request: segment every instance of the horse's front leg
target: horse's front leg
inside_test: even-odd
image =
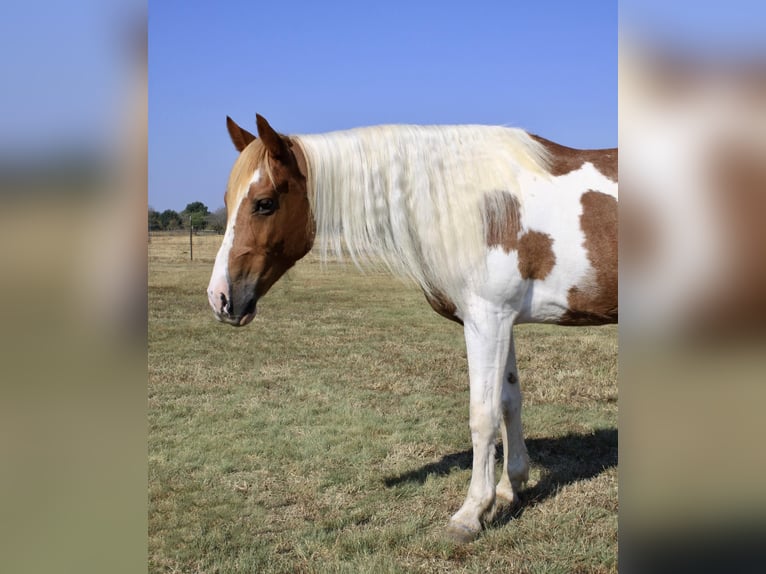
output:
[[[509,355],[512,351],[511,334],[514,315],[509,310],[495,307],[487,303],[473,305],[470,315],[464,319],[464,329],[468,358],[470,385],[470,426],[473,449],[473,463],[471,480],[467,496],[461,508],[451,519],[448,532],[453,539],[460,542],[470,541],[480,533],[482,521],[491,520],[495,507],[495,442],[500,420],[503,383],[509,365]],[[515,360],[510,357],[512,365]]]

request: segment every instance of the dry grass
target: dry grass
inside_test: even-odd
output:
[[[154,236],[150,244],[149,308],[150,568],[152,572],[555,572],[616,572],[617,522],[617,436],[616,329],[523,326],[517,329],[517,350],[525,401],[524,421],[533,468],[521,508],[502,508],[491,527],[473,544],[457,548],[442,538],[447,519],[461,504],[468,485],[471,460],[465,351],[460,328],[432,312],[418,290],[382,274],[360,274],[350,267],[331,266],[325,271],[311,255],[275,287],[260,306],[255,323],[241,330],[214,322],[204,292],[220,237],[195,237],[194,262],[188,262],[188,236]]]

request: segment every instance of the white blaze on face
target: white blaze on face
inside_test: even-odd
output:
[[[207,291],[209,302],[217,316],[224,313],[226,304],[230,299],[230,279],[228,271],[228,264],[230,252],[234,242],[235,230],[238,211],[247,193],[243,190],[229,214],[225,233],[222,244],[217,254]],[[260,177],[260,170],[256,170],[249,185],[257,182]]]

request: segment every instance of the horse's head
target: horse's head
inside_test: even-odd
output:
[[[239,326],[248,324],[255,316],[257,302],[281,276],[312,248],[314,234],[314,226],[306,186],[306,166],[303,154],[297,144],[274,131],[264,118],[256,116],[258,137],[243,129],[227,117],[229,135],[240,154],[233,167],[224,198],[227,209],[227,225],[222,245],[218,252],[208,288],[208,298],[216,316],[220,321]]]

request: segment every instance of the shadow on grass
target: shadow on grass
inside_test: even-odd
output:
[[[499,508],[492,524],[501,524],[522,515],[526,508],[532,507],[553,495],[562,487],[575,482],[595,477],[605,470],[616,466],[618,461],[618,432],[616,428],[608,428],[586,434],[572,433],[556,438],[533,438],[525,440],[532,465],[542,467],[542,478],[533,486],[522,490],[520,504],[514,507],[504,506]],[[424,483],[429,475],[447,475],[454,470],[469,469],[472,465],[472,449],[447,455],[440,460],[394,477],[385,478],[384,482],[387,487],[391,487],[408,482]],[[496,460],[502,461],[502,443],[497,443],[496,448]]]

